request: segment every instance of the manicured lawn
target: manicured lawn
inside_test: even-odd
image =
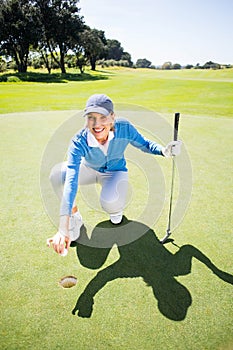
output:
[[[232,97],[233,75],[233,69],[228,69],[217,71],[190,70],[172,71],[163,71],[140,69],[135,70],[129,69],[99,69],[99,71],[93,73],[88,70],[82,81],[77,81],[82,77],[71,73],[62,78],[58,73],[54,73],[53,78],[48,77],[49,83],[44,82],[46,78],[40,74],[36,77],[34,72],[23,78],[34,81],[38,79],[38,82],[4,83],[0,83],[0,113],[9,113],[18,111],[67,110],[77,110],[82,109],[86,100],[90,94],[102,91],[111,95],[115,102],[124,104],[127,103],[140,105],[162,113],[172,113],[177,110],[183,113],[190,114],[216,116],[232,116],[233,101]]]
[[[233,320],[232,293],[233,274],[232,257],[232,151],[232,70],[220,71],[192,71],[170,72],[114,69],[101,73],[109,79],[84,81],[69,81],[65,83],[42,83],[28,82],[0,84],[1,111],[0,120],[1,139],[0,144],[1,170],[0,176],[1,278],[1,320],[0,335],[1,349],[98,349],[200,350],[229,350],[233,348],[232,325]],[[186,214],[172,235],[175,245],[171,243],[162,246],[158,241],[166,232],[171,172],[171,161],[162,158],[140,157],[138,150],[128,154],[131,189],[131,195],[124,215],[134,223],[113,230],[106,221],[108,217],[100,210],[94,210],[90,201],[92,193],[87,194],[89,202],[80,196],[80,209],[88,228],[88,235],[94,239],[100,225],[115,238],[118,234],[133,235],[142,229],[146,234],[129,244],[109,249],[97,249],[79,245],[77,259],[76,248],[71,248],[67,258],[60,257],[46,247],[46,238],[54,234],[56,229],[44,209],[41,196],[41,168],[49,142],[63,130],[67,133],[70,119],[75,120],[76,111],[83,108],[86,98],[94,92],[104,92],[112,96],[120,111],[127,104],[132,104],[133,111],[136,104],[157,112],[172,126],[174,112],[181,111],[180,136],[184,143],[184,149],[178,162],[189,158],[192,170],[175,177],[176,193],[185,195],[187,179],[192,175],[192,196]],[[141,212],[146,208],[149,217],[153,217],[158,204],[158,197],[154,198],[154,204],[148,209],[149,188],[153,180],[165,185],[165,197],[160,216],[156,222],[145,229],[146,222],[141,219]],[[62,276],[74,274],[78,279],[78,285],[71,289],[62,289],[57,283]],[[145,118],[138,125],[148,137],[160,137],[161,131],[156,129],[156,118],[149,129]],[[58,138],[57,149],[64,140]],[[77,127],[81,124],[77,118]],[[94,304],[91,310],[93,296]]]

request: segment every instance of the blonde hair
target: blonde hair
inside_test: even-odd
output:
[[[115,126],[114,128],[115,122],[115,114],[116,113],[112,112],[110,114],[112,121],[112,123],[110,124],[112,124],[110,128],[110,131],[115,131]]]

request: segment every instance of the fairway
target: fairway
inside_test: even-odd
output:
[[[233,157],[232,152],[233,108],[232,93],[233,81],[232,70],[214,71],[193,71],[168,72],[147,70],[111,69],[101,72],[107,78],[94,81],[68,81],[64,83],[38,83],[28,82],[0,84],[1,100],[0,128],[1,132],[0,148],[1,166],[0,180],[1,270],[1,326],[0,335],[1,349],[88,349],[185,350],[231,350],[233,346],[232,326],[233,320],[232,293],[233,276],[232,253],[232,171]],[[164,176],[165,198],[159,218],[150,226],[141,220],[140,214],[146,206],[145,185],[155,161],[150,155],[151,163],[145,158],[145,167],[129,157],[129,169],[132,195],[124,215],[132,222],[125,235],[144,230],[145,234],[137,240],[125,245],[115,245],[110,249],[97,249],[90,246],[80,246],[71,248],[67,257],[60,257],[46,247],[46,239],[55,233],[56,228],[46,213],[41,195],[41,166],[48,142],[84,107],[85,99],[94,92],[108,93],[120,109],[125,105],[139,105],[158,114],[172,127],[175,112],[181,112],[179,136],[184,144],[184,151],[180,158],[186,153],[191,165],[192,191],[187,211],[172,235],[175,244],[169,243],[163,246],[158,241],[166,232],[171,170],[171,161],[156,157],[156,166]],[[108,217],[100,210],[95,210],[80,197],[80,210],[88,225],[87,234],[93,238],[101,227],[108,229]],[[75,275],[78,280],[77,285],[70,289],[63,289],[58,282],[65,275]],[[181,176],[176,176],[176,194],[186,190],[181,181]],[[150,128],[145,127],[145,136],[152,137],[156,127],[156,118]],[[108,232],[113,236],[122,234],[117,228]],[[147,208],[149,216],[153,216],[154,208]],[[182,178],[191,177],[188,171]],[[140,186],[141,177],[145,184]]]
[[[100,68],[95,72],[87,71],[83,81],[74,81],[81,78],[76,72],[71,79],[70,74],[66,79],[60,75],[60,79],[57,78],[57,74],[48,77],[49,81],[46,83],[44,78],[28,75],[29,82],[25,81],[18,83],[0,83],[0,113],[9,113],[23,111],[79,110],[83,108],[86,100],[91,94],[102,91],[110,95],[115,103],[140,105],[148,109],[164,113],[174,113],[176,110],[183,114],[214,116],[232,116],[233,104],[232,94],[233,78],[233,69],[229,69],[213,71],[205,70],[190,70],[166,71],[147,69],[125,69],[121,68],[111,69],[104,69]],[[33,82],[37,79],[37,83]]]

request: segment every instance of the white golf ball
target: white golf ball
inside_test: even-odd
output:
[[[61,256],[65,257],[68,253],[68,251],[65,247],[63,254],[62,252],[60,255]]]

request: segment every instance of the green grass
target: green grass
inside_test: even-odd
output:
[[[90,94],[102,91],[109,94],[118,103],[128,103],[137,104],[164,113],[172,113],[176,111],[187,114],[191,114],[215,116],[232,116],[233,102],[232,97],[233,75],[233,69],[228,69],[217,71],[190,70],[170,71],[162,71],[142,69],[133,70],[134,69],[101,69],[95,73],[87,71],[82,78],[77,74],[71,72],[63,77],[58,72],[50,76],[44,73],[40,73],[30,72],[19,79],[26,80],[30,82],[23,81],[19,83],[0,83],[0,113],[9,113],[17,111],[65,110],[73,110],[82,109],[86,100]],[[37,82],[31,82],[31,80],[37,80]]]
[[[178,72],[136,71],[118,69],[102,73],[109,79],[93,81],[59,83],[0,83],[2,113],[15,113],[0,115],[1,140],[0,145],[1,169],[0,177],[1,277],[1,320],[0,335],[1,349],[102,349],[195,350],[229,350],[233,348],[232,325],[233,318],[232,301],[232,151],[232,102],[230,96],[232,71],[191,72],[187,71]],[[183,221],[173,234],[177,247],[169,243],[163,247],[159,245],[154,234],[161,238],[166,230],[171,167],[169,160],[156,158],[164,176],[166,185],[166,202],[161,216],[141,240],[119,249],[113,248],[101,267],[93,269],[97,252],[86,248],[82,261],[77,259],[76,251],[73,247],[66,258],[59,257],[46,247],[46,238],[54,233],[55,228],[45,213],[41,200],[39,180],[41,162],[45,148],[57,128],[66,123],[76,110],[83,108],[84,101],[92,92],[106,91],[116,102],[138,104],[162,113],[167,121],[172,124],[174,111],[181,111],[180,134],[192,163],[193,186],[191,202]],[[129,162],[133,197],[126,210],[127,219],[138,221],[141,203],[145,203],[144,174],[134,163]],[[94,225],[107,219],[106,215],[100,211],[95,212],[80,199],[80,208],[84,219]],[[58,279],[67,274],[74,274],[78,279],[78,286],[65,290],[58,285]],[[71,314],[78,300],[82,316],[89,311],[91,294],[95,294],[93,310],[89,318]],[[191,295],[192,303],[182,320],[182,313],[188,300],[187,291]],[[190,273],[184,270],[193,255]],[[185,287],[186,291],[177,289],[175,280]],[[165,301],[164,307],[158,306],[157,299]],[[185,90],[190,98],[183,96],[186,102],[180,103]],[[172,256],[180,250],[177,246],[183,247],[177,257]],[[79,299],[85,290],[86,299]],[[173,311],[179,320],[172,320]],[[106,270],[114,262],[116,267]],[[149,136],[153,130],[146,130]],[[178,302],[179,295],[184,297]],[[115,278],[112,273],[117,270]]]

